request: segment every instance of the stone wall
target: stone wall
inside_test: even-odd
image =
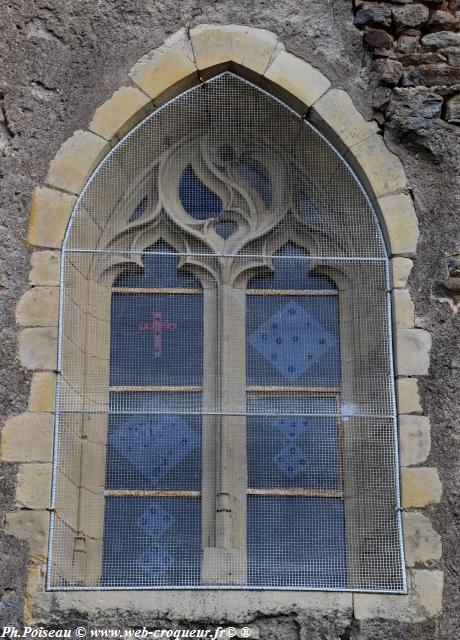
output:
[[[362,0],[354,0],[355,19],[354,24],[363,31],[363,43],[365,48],[372,52],[372,68],[376,74],[382,87],[379,103],[375,104],[379,112],[377,118],[384,123],[385,114],[391,115],[394,108],[389,102],[394,102],[397,108],[404,108],[412,102],[417,102],[417,110],[430,117],[441,118],[450,123],[460,126],[460,3],[456,0],[427,0],[423,3],[411,0],[395,0],[391,3]],[[390,88],[395,88],[392,95]]]
[[[421,234],[415,265],[408,284],[415,307],[415,328],[429,330],[433,337],[431,375],[420,380],[421,399],[406,409],[407,414],[427,413],[431,420],[432,451],[422,466],[439,467],[444,487],[443,500],[437,507],[429,499],[426,511],[433,521],[434,531],[417,520],[421,516],[407,514],[406,534],[418,539],[411,561],[419,594],[423,594],[426,569],[445,569],[444,611],[439,615],[440,602],[433,602],[432,616],[408,624],[405,608],[393,620],[371,600],[360,598],[360,609],[341,606],[312,605],[297,613],[263,607],[249,621],[257,626],[261,638],[350,638],[358,640],[394,637],[439,640],[455,638],[459,605],[456,584],[458,556],[455,534],[458,494],[458,454],[454,443],[458,437],[458,371],[460,367],[455,326],[457,303],[456,282],[459,250],[458,229],[458,127],[441,119],[440,113],[427,108],[426,89],[410,95],[383,85],[379,71],[362,48],[360,32],[353,26],[352,6],[347,2],[318,2],[252,3],[242,2],[185,2],[178,8],[174,3],[114,2],[36,2],[10,3],[4,12],[9,28],[3,57],[10,59],[11,51],[23,51],[16,63],[2,66],[2,96],[4,120],[0,125],[0,140],[4,150],[2,166],[4,229],[1,256],[5,261],[3,288],[4,316],[2,342],[7,364],[4,380],[5,396],[3,411],[6,418],[24,411],[30,378],[17,361],[17,332],[14,311],[17,300],[27,287],[27,282],[56,284],[52,264],[45,258],[47,274],[35,256],[30,277],[25,239],[31,191],[44,180],[50,159],[74,130],[88,127],[95,108],[112,94],[136,59],[154,47],[179,28],[203,22],[243,23],[276,31],[289,50],[318,67],[335,85],[348,91],[360,112],[368,119],[374,114],[388,145],[403,160],[413,193]],[[20,541],[21,530],[46,528],[46,524],[32,521],[23,521],[15,535],[2,535],[0,542],[0,616],[7,622],[21,621],[28,560],[26,543]],[[46,622],[64,626],[87,620],[89,624],[117,623],[117,610],[107,614],[95,607],[90,615],[75,598],[75,607],[64,614],[57,608]],[[4,462],[1,470],[5,492],[1,507],[5,512],[13,510],[16,465]],[[34,379],[29,411],[49,411],[37,404],[37,384],[49,385],[50,379]],[[180,614],[171,610],[167,620],[158,621],[159,626],[178,626]],[[133,624],[154,623],[146,613],[145,618],[123,621]],[[436,531],[441,534],[444,552],[442,560]],[[21,422],[8,421],[10,434]],[[210,624],[210,619],[201,618],[194,623]],[[409,428],[422,418],[411,417]],[[413,402],[417,395],[412,392],[406,397]],[[421,473],[414,466],[410,474]],[[37,428],[47,428],[42,421]]]

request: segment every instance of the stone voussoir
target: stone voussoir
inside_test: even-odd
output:
[[[416,252],[419,235],[418,221],[412,200],[408,194],[394,194],[378,198],[378,206],[380,209],[389,239],[392,254],[412,254]]]
[[[70,193],[78,195],[86,183],[92,172],[110,150],[110,144],[98,135],[88,131],[76,130],[74,134],[63,143],[50,164],[47,177],[47,182],[50,186],[59,188]]]
[[[5,523],[5,532],[28,542],[32,560],[35,562],[45,560],[47,556],[48,538],[50,515],[49,511],[43,510],[20,509],[6,514]]]
[[[397,386],[398,410],[400,414],[406,414],[421,413],[422,409],[418,387],[418,382],[416,378],[399,377],[396,382]]]
[[[419,464],[426,460],[430,452],[431,447],[430,424],[429,420],[426,416],[414,415],[399,415],[399,431],[400,453],[400,458],[402,466],[406,467]]]
[[[440,613],[442,605],[443,579],[443,572],[439,571],[417,570],[410,570],[409,575],[410,583],[408,595],[370,594],[354,594],[354,615],[356,619],[361,620],[380,618],[390,620],[397,620],[401,622],[416,623],[433,617]]]
[[[304,113],[329,89],[331,85],[328,79],[317,69],[308,63],[286,51],[279,51],[265,72],[261,85],[276,93],[295,109]]]
[[[442,551],[441,537],[433,528],[429,519],[422,513],[415,511],[405,512],[402,514],[405,549],[405,558],[407,566],[411,567],[419,563],[424,563],[441,559]]]
[[[393,289],[393,302],[396,328],[407,328],[414,327],[415,313],[415,308],[409,292],[406,288]]]
[[[35,372],[32,378],[31,387],[29,397],[29,411],[34,413],[55,412],[55,406],[56,378],[56,373],[51,371],[46,371],[42,372]]]
[[[370,196],[376,199],[401,190],[407,187],[407,178],[402,163],[396,155],[390,152],[381,136],[374,134],[354,146],[346,153],[345,158],[350,164],[368,190]]]
[[[429,332],[425,330],[417,328],[398,328],[396,331],[396,372],[398,376],[418,376],[428,375],[430,362],[431,336]]]
[[[38,286],[26,291],[20,299],[16,309],[16,321],[20,326],[29,327],[50,327],[57,326],[58,320],[59,291],[58,287]]]
[[[27,328],[22,330],[19,334],[18,343],[19,341],[19,358],[22,365],[27,368],[35,370],[48,370],[52,371],[56,370],[57,358],[57,329],[53,327]]]
[[[115,142],[120,139],[127,133],[146,116],[152,101],[146,94],[135,87],[120,87],[106,102],[96,109],[95,113],[89,126],[89,130],[110,142]]]
[[[129,74],[134,83],[152,99],[157,107],[165,102],[199,82],[192,46],[185,29],[181,29],[167,39],[161,47],[153,50],[141,58],[132,68]]]
[[[413,266],[413,261],[409,258],[397,256],[391,259],[392,275],[393,288],[403,288],[407,286],[409,276]]]
[[[284,49],[277,35],[267,30],[241,25],[202,24],[192,28],[189,32],[196,64],[201,76],[206,78],[211,71],[206,74],[206,70],[221,66],[225,68],[231,68],[231,63],[238,65],[254,80],[259,80],[266,70],[276,51]]]
[[[52,465],[49,463],[24,463],[19,466],[17,487],[16,494],[16,505],[21,508],[40,509],[48,509],[50,505],[51,482],[52,474]]]
[[[401,474],[402,504],[403,508],[422,508],[430,504],[439,502],[442,495],[442,485],[436,468],[428,467],[402,467]]]
[[[31,210],[29,220],[29,228],[27,240],[29,244],[36,246],[53,248],[57,249],[61,248],[67,226],[74,206],[76,202],[76,197],[47,187],[38,187],[33,191]]]
[[[54,423],[53,415],[49,413],[26,413],[13,417],[6,421],[2,431],[1,441],[0,456],[4,461],[13,462],[50,462],[52,458],[53,437]]]
[[[43,251],[34,251],[31,256],[31,270],[29,276],[29,283],[35,286],[58,286],[60,278],[60,251],[45,250]]]
[[[325,135],[336,147],[342,153],[378,131],[378,126],[375,121],[367,122],[355,107],[349,95],[341,89],[330,89],[314,103],[308,115],[308,120]]]

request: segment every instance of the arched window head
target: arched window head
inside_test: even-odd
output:
[[[59,407],[52,552],[49,570],[51,588],[169,588],[178,587],[363,590],[402,591],[404,583],[401,555],[387,256],[379,224],[367,197],[348,166],[317,131],[264,91],[226,72],[157,110],[119,143],[93,175],[74,210],[62,254]]]

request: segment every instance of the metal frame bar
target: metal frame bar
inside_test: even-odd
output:
[[[69,220],[62,247],[60,268],[58,338],[55,433],[53,449],[53,474],[51,496],[51,511],[46,590],[53,591],[92,590],[96,591],[117,590],[142,590],[146,589],[173,590],[190,589],[190,586],[141,587],[65,586],[53,587],[50,582],[54,544],[54,509],[56,501],[56,466],[60,428],[61,400],[62,327],[62,320],[64,289],[64,261],[67,253],[101,253],[131,255],[141,255],[154,252],[124,250],[78,249],[67,248],[70,230],[82,199],[100,168],[112,155],[121,144],[142,126],[164,109],[181,97],[196,89],[197,84],[169,101],[154,111],[129,132],[126,137],[117,143],[98,167],[93,172],[78,198]],[[387,277],[388,321],[387,333],[389,340],[389,345],[393,344],[391,305],[391,283],[389,277],[389,257],[379,218],[362,184],[349,164],[338,152],[335,148],[315,127],[282,101],[261,88],[257,87],[260,92],[268,96],[286,109],[317,135],[332,151],[354,179],[369,207],[385,255],[381,257],[357,256],[310,256],[306,259],[326,261],[339,260],[343,261],[384,262]],[[276,591],[319,591],[406,594],[407,590],[401,518],[399,461],[398,448],[398,433],[393,364],[393,352],[389,357],[390,363],[389,383],[393,410],[391,416],[383,416],[393,418],[395,469],[395,494],[403,585],[403,589],[361,589],[313,587],[277,587]],[[194,589],[224,588],[237,590],[274,591],[269,587],[257,587],[241,585],[227,585],[223,586],[195,585]],[[224,74],[237,75],[228,71],[224,72],[200,84],[203,85]],[[243,257],[261,259],[262,255],[248,256]],[[256,86],[247,80],[239,79],[251,86]],[[160,252],[164,255],[177,255],[177,253]],[[209,253],[187,255],[205,256]],[[226,257],[223,253],[214,257]]]

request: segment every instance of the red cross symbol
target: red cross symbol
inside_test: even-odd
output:
[[[153,322],[139,322],[139,330],[153,330],[154,336],[154,356],[158,358],[162,356],[162,334],[164,330],[176,330],[177,325],[173,322],[169,323],[163,323],[162,320],[161,313],[156,313],[154,316]]]

